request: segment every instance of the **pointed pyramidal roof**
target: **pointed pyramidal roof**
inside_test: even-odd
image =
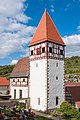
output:
[[[43,42],[47,41],[51,41],[51,42],[63,45],[65,45],[62,39],[55,26],[50,16],[46,10],[43,15],[37,28],[35,33],[34,34],[34,35],[29,45],[30,46]]]

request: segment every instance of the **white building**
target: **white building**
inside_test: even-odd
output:
[[[10,76],[10,89],[11,99],[16,99],[21,101],[24,102],[28,99],[26,98],[29,98],[29,57],[25,57],[25,58],[20,59],[14,68]]]
[[[25,93],[26,96],[27,94],[27,92],[29,93],[30,103],[30,107],[33,109],[44,111],[50,110],[60,106],[61,103],[65,100],[64,85],[64,49],[65,45],[53,22],[49,15],[47,11],[45,11],[38,26],[34,35],[29,45],[30,49],[30,57],[29,55],[30,61],[30,71],[28,75],[30,74],[29,85],[29,91],[28,91],[26,92],[24,87],[23,90]],[[12,98],[14,98],[14,94],[13,94],[14,89],[17,91],[22,88],[20,88],[17,86],[14,87],[13,83],[14,77],[14,75],[11,80],[11,92]],[[17,92],[17,97],[15,98],[19,98],[19,92]],[[18,78],[17,77],[15,81],[17,82]],[[16,75],[15,76],[16,78]]]

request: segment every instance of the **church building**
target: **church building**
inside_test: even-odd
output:
[[[11,96],[13,96],[12,98],[14,99],[14,87],[16,91],[16,96],[19,96],[17,90],[21,89],[23,87],[22,92],[23,95],[25,93],[25,97],[28,93],[28,96],[27,96],[30,100],[30,107],[33,109],[37,110],[46,111],[59,107],[61,103],[65,100],[65,96],[64,81],[64,49],[65,45],[52,20],[48,12],[47,13],[46,9],[35,32],[31,41],[29,45],[29,61],[27,62],[29,65],[29,70],[28,76],[24,76],[24,78],[29,78],[28,81],[28,90],[27,92],[23,92],[25,91],[24,87],[22,86],[24,81],[22,79],[22,81],[19,87],[22,87],[20,88],[18,88],[17,84],[15,84],[18,81],[14,80],[14,85],[12,83],[11,86]],[[21,72],[19,77],[17,78],[16,74],[15,77],[17,80],[21,78],[22,73]],[[11,77],[11,82],[13,81],[13,77]],[[17,73],[20,70],[19,67]],[[27,69],[26,72],[27,74]],[[25,67],[27,67],[26,65]],[[15,72],[11,72],[13,73]],[[23,96],[24,98],[24,95]],[[16,98],[17,100],[17,97]]]

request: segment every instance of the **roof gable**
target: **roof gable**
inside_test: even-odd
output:
[[[58,44],[65,45],[62,39],[55,26],[52,20],[47,11],[45,11],[41,19],[39,24],[33,37],[31,41],[29,46],[30,46],[43,42],[47,40]]]

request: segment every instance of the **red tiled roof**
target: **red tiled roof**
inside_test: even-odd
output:
[[[24,57],[26,58],[21,58],[15,66],[10,76],[11,77],[27,77],[29,74],[29,57]]]
[[[47,41],[47,40],[58,44],[65,45],[62,39],[55,26],[52,20],[47,11],[45,11],[42,17],[42,19],[41,19],[39,24],[33,37],[31,41],[29,46],[31,46],[35,44],[37,44],[41,42]]]
[[[5,78],[7,77],[0,77],[0,86],[9,86],[10,82]]]

